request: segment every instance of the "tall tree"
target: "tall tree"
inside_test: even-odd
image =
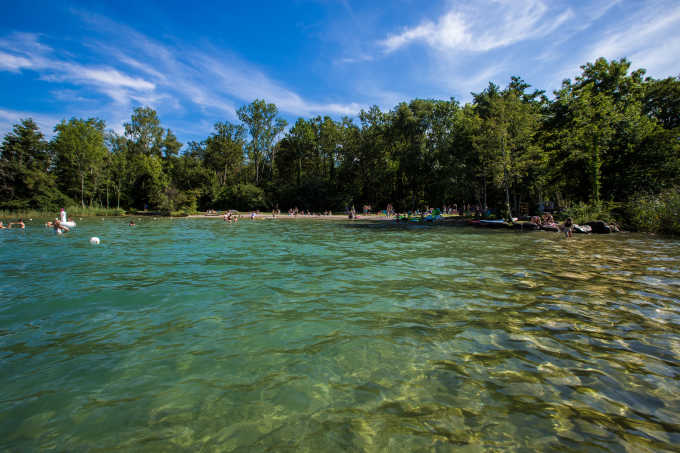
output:
[[[157,208],[162,207],[167,208],[167,198],[164,193],[168,183],[168,179],[163,167],[163,150],[165,139],[164,134],[165,130],[160,126],[160,121],[155,110],[148,107],[139,107],[134,110],[130,122],[124,125],[127,140],[128,164],[129,173],[132,181],[132,185],[130,194],[134,204],[139,208],[148,207]]]
[[[129,156],[128,147],[129,143],[126,138],[112,131],[106,134],[106,141],[110,151],[107,161],[107,169],[108,178],[116,194],[116,205],[119,210],[121,206],[120,200],[126,188],[130,183],[131,172],[129,166]]]
[[[645,84],[644,103],[644,112],[659,123],[664,129],[672,129],[680,127],[680,77],[669,77],[661,80],[647,79]]]
[[[216,173],[219,183],[223,186],[227,184],[230,175],[235,175],[243,164],[246,131],[243,126],[234,124],[227,122],[217,122],[214,126],[215,132],[210,135],[205,141],[204,160],[205,165]],[[232,182],[236,182],[233,177]]]
[[[149,107],[137,107],[134,111],[131,117],[131,121],[124,124],[125,134],[130,142],[130,151],[134,153],[139,153],[148,156],[154,155],[160,157],[162,154],[164,138],[164,130],[160,125],[160,121],[155,110]]]
[[[481,142],[488,153],[493,178],[497,185],[502,188],[505,196],[504,217],[512,219],[512,213],[510,192],[512,187],[518,185],[519,178],[523,176],[530,156],[534,151],[534,139],[539,119],[536,107],[531,101],[532,97],[524,97],[523,92],[528,86],[515,77],[509,86],[503,91],[499,91],[492,85],[484,92],[474,95],[475,102],[480,106],[480,115],[482,119],[482,138]]]
[[[271,162],[275,160],[274,149],[273,145],[276,138],[283,130],[288,123],[278,116],[278,109],[275,104],[269,104],[262,100],[257,99],[250,104],[239,108],[237,112],[239,119],[245,124],[249,131],[251,137],[251,141],[248,148],[248,158],[254,163],[255,169],[255,185],[259,184],[261,171],[265,161]]]
[[[58,204],[65,202],[66,198],[56,187],[55,179],[51,171],[53,167],[53,157],[50,147],[34,121],[28,118],[13,126],[13,130],[5,136],[0,147],[0,207],[12,209],[41,208],[51,209],[56,208]]]
[[[87,181],[87,194],[91,205],[98,188],[107,152],[104,135],[105,121],[94,118],[86,119],[72,118],[68,121],[62,121],[55,128],[56,135],[52,141],[52,145],[55,153],[58,183],[62,190],[74,198],[80,198],[81,207],[85,207],[86,179]]]
[[[162,143],[162,150],[163,156],[166,160],[177,156],[182,146],[182,143],[178,141],[176,137],[173,132],[169,129],[167,129],[164,137]]]

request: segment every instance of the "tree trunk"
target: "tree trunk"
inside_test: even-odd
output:
[[[594,138],[593,155],[592,157],[593,161],[593,200],[595,203],[599,202],[600,192],[600,156],[598,142],[597,137]]]
[[[297,179],[297,187],[299,188],[301,185],[301,177],[302,163],[302,159],[298,159]]]
[[[505,162],[504,163],[504,186],[506,199],[505,202],[505,208],[506,212],[503,217],[508,217],[508,221],[512,222],[512,217],[510,201],[509,184],[508,160],[506,154],[505,137],[502,137],[502,150]]]
[[[485,210],[488,207],[487,202],[487,187],[486,174],[483,174],[483,206]]]
[[[81,171],[81,205],[83,209],[85,207],[84,202],[84,175]]]

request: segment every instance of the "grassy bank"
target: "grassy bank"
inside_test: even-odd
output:
[[[629,202],[626,207],[625,213],[627,221],[632,229],[639,231],[644,231],[667,234],[680,235],[680,188],[675,188],[665,191],[658,195],[640,195]]]
[[[584,224],[590,221],[602,220],[608,223],[618,223],[628,230],[635,231],[676,235],[680,235],[680,188],[673,188],[656,195],[639,195],[624,203],[605,202],[590,204],[581,203],[566,209],[559,218],[571,217],[576,224]]]
[[[565,219],[570,216],[575,224],[586,224],[587,222],[601,220],[610,223],[622,221],[615,214],[620,208],[620,203],[607,203],[601,202],[592,204],[580,203],[568,208],[562,213],[560,217]]]
[[[124,209],[97,207],[90,207],[72,206],[65,208],[70,218],[71,217],[96,216],[120,216],[125,215]],[[30,218],[34,217],[41,218],[50,218],[55,217],[59,214],[53,210],[0,210],[0,218]]]

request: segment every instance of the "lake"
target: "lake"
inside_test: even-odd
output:
[[[231,226],[218,219],[142,219],[131,229],[125,219],[84,219],[76,230],[59,237],[33,220],[26,231],[0,230],[0,450],[21,452],[42,450],[79,451],[413,451],[557,450],[676,451],[680,441],[680,240],[646,235],[575,236],[569,240],[556,233],[522,233],[455,227],[369,225],[344,221],[288,220],[244,220]],[[98,247],[87,243],[92,235],[102,239]]]

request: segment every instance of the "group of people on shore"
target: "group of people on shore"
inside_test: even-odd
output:
[[[307,216],[331,216],[333,213],[329,210],[325,210],[322,212],[314,212],[307,210],[301,210],[296,207],[288,210],[288,217]]]
[[[571,217],[567,218],[564,223],[560,225],[555,222],[552,213],[545,213],[541,216],[532,216],[529,222],[540,227],[544,229],[563,232],[566,237],[572,237],[574,229],[574,225],[573,221]]]
[[[554,225],[556,224],[552,215],[552,214],[548,213],[545,213],[541,216],[535,216],[531,217],[530,222],[537,225],[542,226]]]

